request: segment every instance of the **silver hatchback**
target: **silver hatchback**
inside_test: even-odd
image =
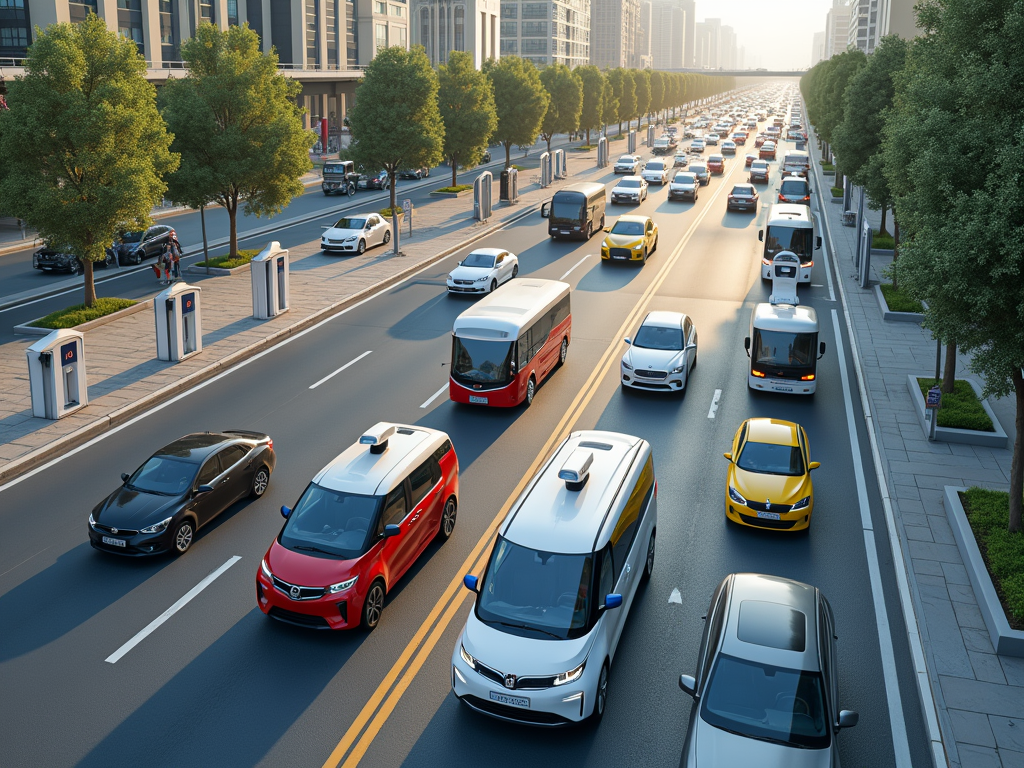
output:
[[[714,593],[704,628],[695,676],[681,675],[678,685],[694,698],[681,764],[690,768],[729,768],[743,764],[760,768],[837,768],[840,764],[836,737],[840,729],[857,725],[858,713],[839,709],[838,670],[834,616],[827,600],[817,588],[788,579],[758,574],[733,574],[726,577]]]

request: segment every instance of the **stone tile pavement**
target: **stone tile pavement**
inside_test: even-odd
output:
[[[852,258],[856,248],[856,229],[841,226],[842,205],[825,203],[823,207],[835,247],[849,315],[855,331],[884,471],[897,522],[948,763],[951,768],[1024,768],[1024,659],[996,656],[949,525],[943,503],[943,486],[979,486],[1007,490],[1013,443],[1013,403],[1006,401],[989,402],[1009,437],[1008,449],[993,449],[928,441],[919,423],[906,384],[906,375],[934,376],[936,345],[928,331],[913,323],[883,321],[873,290],[862,290],[856,281]],[[872,277],[878,282],[889,259],[872,259]],[[967,370],[968,357],[959,356],[957,378],[978,378]],[[867,219],[877,230],[881,212],[868,212]],[[821,157],[812,140],[809,146],[815,165]],[[815,186],[825,190],[830,185],[819,176]]]

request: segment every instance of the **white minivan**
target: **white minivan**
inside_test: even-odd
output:
[[[609,670],[639,582],[650,577],[654,562],[657,520],[656,501],[657,491],[651,445],[641,438],[599,430],[571,433],[528,485],[501,524],[483,577],[467,575],[463,583],[476,594],[475,604],[452,652],[452,685],[454,694],[472,709],[500,719],[541,726],[559,726],[602,717],[607,703]]]

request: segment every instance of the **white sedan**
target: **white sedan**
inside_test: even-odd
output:
[[[624,338],[628,347],[620,363],[621,385],[626,388],[685,393],[690,373],[697,363],[697,332],[691,319],[683,313],[664,311],[652,311],[645,317],[634,338]]]
[[[642,177],[630,175],[623,178],[617,184],[611,191],[611,203],[626,202],[631,202],[640,203],[647,199],[648,193],[648,184]]]
[[[639,155],[622,155],[616,162],[613,169],[615,174],[624,173],[632,175],[638,174],[643,167],[642,161]]]
[[[659,160],[650,160],[647,164],[642,173],[642,178],[649,183],[656,183],[663,186],[668,180],[670,170],[670,166],[667,161]]]
[[[493,291],[501,284],[516,277],[519,271],[517,255],[498,248],[482,248],[472,251],[447,277],[447,289],[449,293],[485,294]]]
[[[321,239],[321,249],[324,253],[345,252],[364,253],[367,248],[391,242],[391,225],[376,213],[368,213],[340,218],[332,227],[325,227]]]

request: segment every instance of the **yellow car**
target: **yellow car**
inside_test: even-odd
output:
[[[813,508],[813,488],[810,472],[821,465],[809,460],[809,443],[804,429],[796,423],[769,418],[752,418],[743,422],[733,440],[732,452],[723,454],[730,463],[727,474],[725,506],[727,520],[746,526],[776,530],[805,530],[809,527]]]
[[[646,262],[648,255],[656,250],[658,242],[658,227],[649,216],[637,215],[624,215],[619,217],[614,226],[605,229],[606,234],[601,247],[601,260]]]

